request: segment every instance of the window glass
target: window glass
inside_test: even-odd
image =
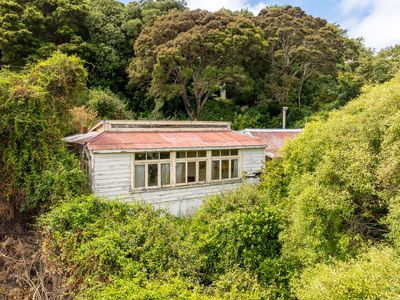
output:
[[[189,158],[193,158],[197,157],[197,151],[188,151],[187,154],[188,159]]]
[[[161,152],[160,155],[160,159],[170,159],[170,153],[168,152]]]
[[[199,181],[206,181],[206,168],[207,162],[205,161],[199,161],[199,165],[198,178]]]
[[[162,163],[161,166],[161,186],[170,185],[170,163]]]
[[[219,180],[220,178],[220,162],[219,160],[217,161],[212,161],[212,180]]]
[[[184,151],[178,151],[180,152],[176,152],[176,158],[186,158],[186,152]]]
[[[238,155],[238,150],[236,149],[232,149],[231,151],[231,155]]]
[[[135,168],[135,187],[137,188],[144,187],[145,185],[145,166],[143,165],[136,165]]]
[[[231,178],[238,178],[238,159],[232,159],[231,162]]]
[[[219,150],[213,150],[212,152],[212,156],[220,156],[220,152],[222,151]]]
[[[161,153],[157,152],[149,152],[151,153],[147,153],[147,160],[155,160],[159,159],[159,154]]]
[[[146,160],[146,153],[136,153],[135,156],[135,160]]]
[[[222,180],[223,179],[229,179],[229,160],[222,160],[221,173]]]
[[[221,150],[221,156],[229,156],[230,154],[230,150]]]
[[[185,181],[186,177],[186,163],[184,162],[179,162],[181,163],[176,163],[176,183],[178,184],[187,182]]]
[[[148,185],[149,187],[153,186],[157,186],[158,184],[158,164],[149,164],[148,167]]]
[[[188,162],[187,171],[187,182],[195,182],[196,180],[196,162]]]
[[[198,151],[198,157],[206,157],[206,151]]]

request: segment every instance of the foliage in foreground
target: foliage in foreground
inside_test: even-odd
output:
[[[13,205],[21,211],[31,209],[57,201],[82,192],[86,179],[80,171],[76,161],[72,156],[68,154],[61,139],[68,128],[69,110],[86,89],[86,72],[80,59],[55,52],[53,56],[32,66],[23,73],[13,73],[6,69],[0,71],[0,134],[2,141],[0,145],[0,199]]]
[[[314,122],[306,126],[302,134],[285,149],[282,164],[276,171],[276,183],[269,177],[264,184],[270,187],[284,185],[280,189],[287,217],[287,223],[281,237],[283,244],[283,252],[303,265],[326,261],[333,257],[344,259],[357,253],[366,245],[386,240],[387,234],[395,223],[388,224],[387,215],[392,216],[393,220],[398,219],[392,214],[398,202],[400,160],[398,155],[399,141],[400,73],[392,81],[369,89],[362,95],[341,110],[331,113],[328,119]],[[275,187],[267,193],[278,191]]]
[[[78,282],[84,283],[78,291],[77,296],[85,298],[116,298],[142,299],[147,297],[158,299],[169,297],[180,299],[190,298],[197,299],[236,297],[243,299],[261,299],[283,291],[288,279],[282,274],[283,281],[271,276],[273,272],[282,262],[278,260],[280,246],[277,240],[279,229],[279,217],[265,207],[265,201],[255,188],[245,187],[239,191],[223,196],[216,196],[207,201],[194,220],[179,220],[162,211],[153,210],[151,206],[143,203],[124,204],[116,201],[109,201],[90,196],[79,197],[54,208],[51,212],[41,218],[41,224],[46,237],[44,246],[55,255],[55,263],[66,270],[64,275],[72,280],[66,283],[71,292]],[[221,203],[226,208],[214,213]]]
[[[399,297],[400,293],[400,258],[396,252],[389,248],[372,248],[367,252],[354,259],[347,261],[339,261],[332,265],[321,264],[303,271],[300,279],[294,281],[293,286],[297,298],[301,300],[338,299],[395,299]]]

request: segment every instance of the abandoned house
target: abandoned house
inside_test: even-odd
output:
[[[122,121],[101,121],[88,132],[68,137],[64,140],[79,150],[82,165],[87,171],[92,192],[96,195],[128,201],[132,199],[143,200],[158,208],[163,208],[178,216],[190,215],[199,207],[204,197],[221,192],[238,188],[243,181],[256,181],[265,162],[265,143],[259,138],[230,130],[230,123],[224,122],[152,121]]]

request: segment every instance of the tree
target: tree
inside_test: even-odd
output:
[[[99,118],[106,119],[132,119],[133,115],[131,111],[128,110],[125,103],[109,90],[103,90],[99,88],[94,88],[89,91],[89,100],[87,105],[92,111],[97,112]]]
[[[159,16],[167,14],[172,11],[179,10],[183,10],[185,7],[183,1],[150,1],[132,2],[126,5],[116,0],[96,0],[88,2],[88,15],[86,21],[89,34],[89,38],[88,42],[93,46],[94,52],[94,62],[90,69],[90,75],[89,82],[93,85],[107,87],[116,92],[126,94],[126,85],[128,84],[127,69],[130,60],[133,55],[133,44],[136,39],[144,27],[149,25]]]
[[[88,33],[85,26],[85,21],[87,14],[87,7],[85,1],[73,0],[65,0],[46,1],[36,0],[32,1],[12,0],[0,1],[0,47],[1,65],[24,66],[26,62],[37,59],[49,57],[53,51],[58,50],[68,54],[76,54],[85,59],[89,59],[93,50],[87,42],[88,37]]]
[[[246,77],[242,66],[257,55],[265,45],[260,31],[249,19],[220,13],[209,13],[205,11],[196,10],[172,14],[161,18],[151,26],[145,29],[138,38],[135,44],[136,57],[132,60],[129,70],[133,82],[144,85],[149,85],[149,94],[161,103],[179,97],[183,102],[187,113],[190,119],[198,119],[201,111],[205,104],[215,91],[219,91],[223,83],[232,84],[245,82]]]
[[[262,28],[264,32],[264,36],[268,43],[267,58],[268,71],[266,77],[266,85],[272,98],[277,101],[282,105],[286,105],[296,103],[299,107],[302,103],[302,96],[303,88],[307,80],[314,76],[321,76],[335,74],[335,66],[340,60],[343,46],[342,37],[343,32],[336,26],[322,19],[313,17],[307,14],[298,7],[284,6],[272,6],[262,10],[255,19],[256,24]]]
[[[76,57],[69,57],[60,53],[55,53],[51,58],[32,66],[23,73],[13,73],[5,69],[0,72],[0,133],[2,141],[0,145],[0,201],[9,203],[21,211],[43,207],[61,199],[71,196],[84,190],[85,178],[79,169],[77,162],[68,154],[62,141],[62,137],[69,128],[70,115],[69,110],[77,100],[79,95],[84,94],[86,87],[86,71],[83,67],[83,62]]]
[[[393,239],[397,240],[399,224],[397,215],[400,183],[398,175],[400,163],[398,156],[399,119],[398,112],[400,105],[399,99],[400,73],[389,82],[367,89],[359,98],[349,103],[341,110],[330,113],[326,120],[321,119],[307,124],[302,134],[286,147],[282,164],[276,171],[270,170],[267,174],[280,174],[275,178],[268,178],[268,187],[284,184],[281,202],[285,207],[288,222],[281,236],[283,243],[283,253],[304,265],[327,261],[333,257],[344,259],[357,253],[367,244],[381,243],[393,227]]]

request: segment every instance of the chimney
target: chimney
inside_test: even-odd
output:
[[[223,83],[220,88],[220,97],[222,100],[226,100],[226,87],[225,83]]]
[[[80,129],[80,133],[82,134],[86,134],[88,131],[88,127],[86,126],[81,126]]]
[[[283,112],[282,121],[282,128],[285,129],[286,129],[286,113],[288,109],[288,107],[282,107],[282,114]]]

